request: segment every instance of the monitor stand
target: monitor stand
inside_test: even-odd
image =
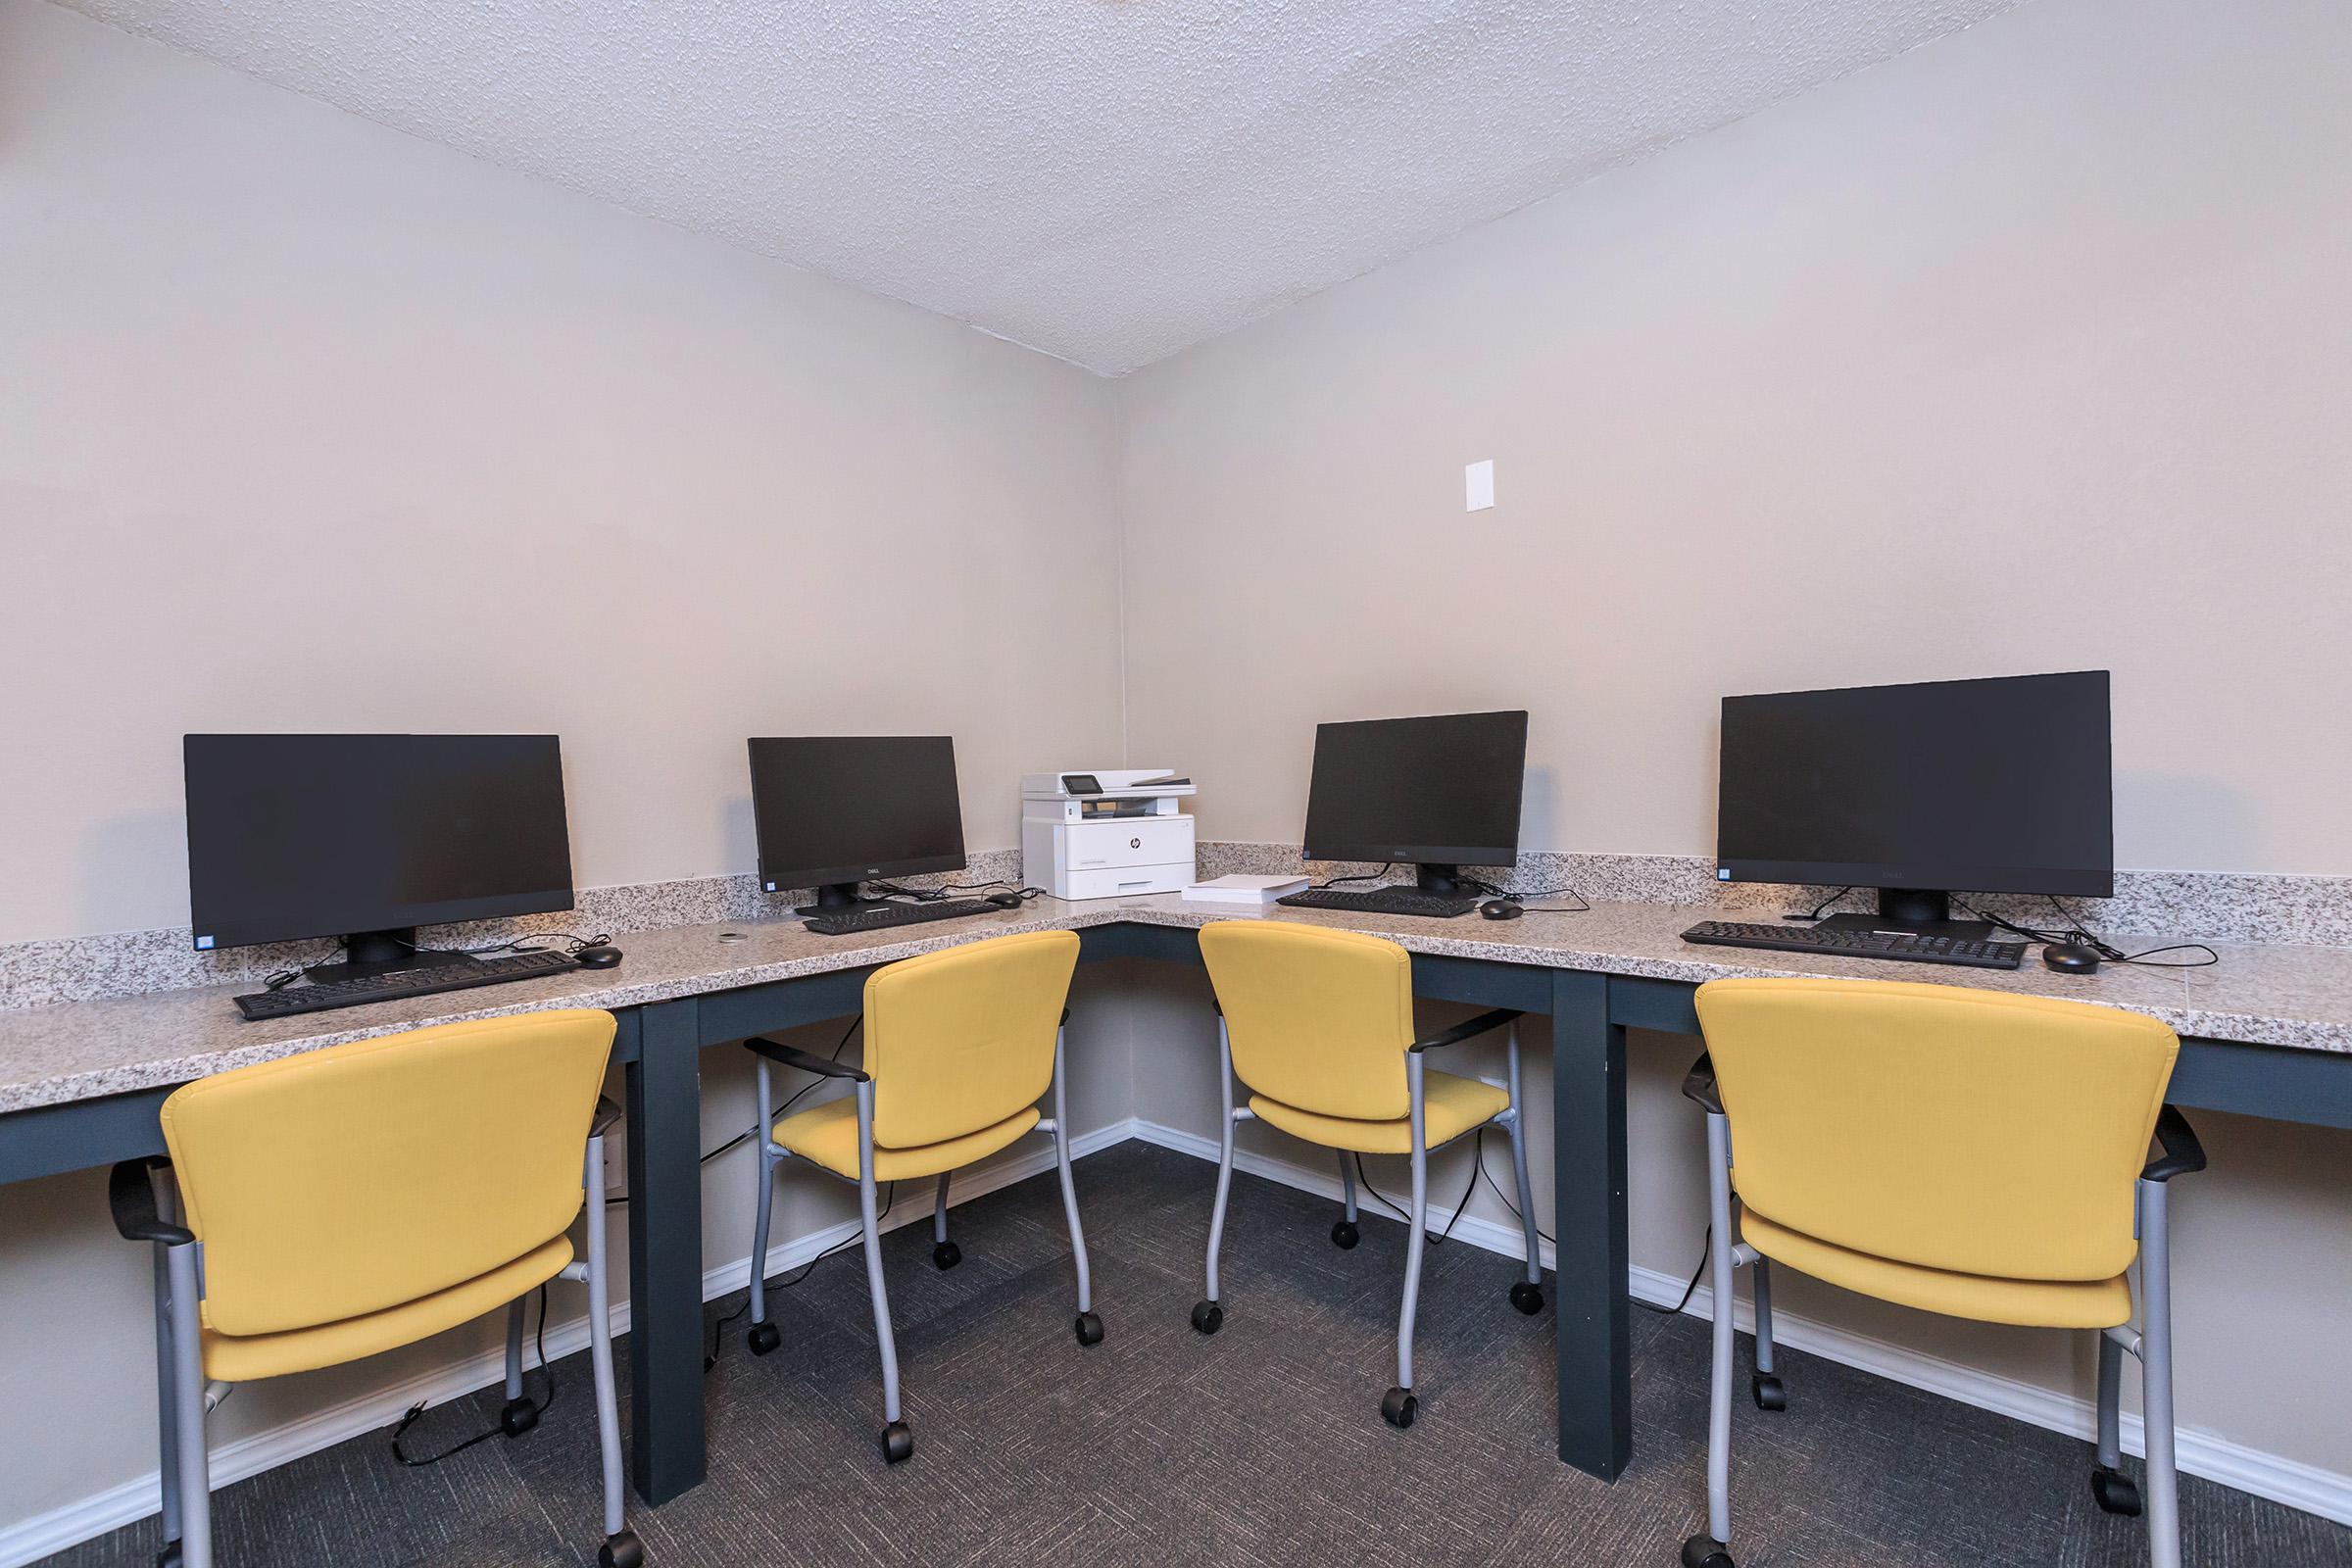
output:
[[[817,898],[814,904],[795,906],[794,913],[804,916],[831,915],[884,906],[890,900],[859,897],[860,882],[821,884],[817,889]]]
[[[1452,896],[1474,891],[1463,887],[1459,881],[1459,866],[1453,863],[1432,862],[1416,862],[1416,887],[1422,891]]]
[[[304,973],[313,983],[328,985],[394,972],[477,967],[480,960],[470,954],[456,951],[424,950],[416,948],[415,927],[349,934],[344,938],[345,957],[339,961],[306,967]]]
[[[1943,937],[1958,941],[1985,941],[1995,934],[1991,923],[1979,920],[1954,920],[1949,917],[1950,900],[1945,891],[1883,888],[1879,890],[1879,913],[1843,913],[1826,917],[1816,924],[1815,929],[1895,933],[1916,937]]]

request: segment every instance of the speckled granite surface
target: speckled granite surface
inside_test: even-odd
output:
[[[559,1006],[627,1006],[886,961],[988,935],[1128,922],[1195,928],[1219,918],[1268,918],[1376,932],[1415,951],[1513,963],[1694,982],[1739,974],[1806,974],[1878,979],[1925,979],[2118,1005],[2154,1015],[2185,1034],[2352,1054],[2352,951],[2322,947],[2224,946],[2221,965],[2200,970],[2106,969],[2093,976],[2060,976],[2032,963],[2018,971],[1958,970],[1858,959],[1692,948],[1678,934],[1707,907],[1601,901],[1585,913],[1533,911],[1517,921],[1434,920],[1285,909],[1241,913],[1162,896],[1074,904],[1044,899],[1022,908],[858,937],[821,938],[791,918],[693,924],[636,933],[620,967],[258,1023],[244,1023],[231,1006],[232,985],[0,1013],[0,1112],[154,1087],[419,1024]]]
[[[2352,947],[2352,877],[2118,870],[2114,898],[2064,900],[2065,906],[2094,931],[2135,935],[2194,936],[2234,942]],[[1527,852],[1506,878],[1497,867],[1483,879],[1523,891],[1571,887],[1593,901],[1712,906],[1723,908],[1783,910],[1811,908],[1838,890],[1829,887],[1717,883],[1712,860],[1696,857],[1656,857]],[[1199,851],[1200,875],[1299,873],[1301,866],[1318,878],[1376,869],[1373,865],[1301,860],[1298,845],[1204,842]],[[1969,898],[1980,909],[2039,927],[2057,923],[2047,901],[2018,896],[1987,895]],[[1874,894],[1849,893],[1830,906],[1835,910],[1875,908]]]
[[[306,941],[204,953],[193,951],[188,927],[177,927],[0,945],[0,1011],[223,984],[250,989],[279,970],[327,961],[334,954],[330,942]],[[418,939],[435,947],[478,948],[543,932],[622,934],[725,919],[780,915],[813,896],[809,889],[767,895],[754,875],[739,875],[581,889],[573,911],[421,928]],[[964,873],[904,878],[908,886],[1017,877],[1021,863],[1018,850],[973,851]]]

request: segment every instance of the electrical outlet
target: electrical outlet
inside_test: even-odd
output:
[[[1494,461],[1490,459],[1466,465],[1464,472],[1465,484],[1465,512],[1493,509],[1495,504],[1494,475]]]
[[[603,1147],[603,1185],[607,1196],[622,1193],[626,1187],[626,1151],[621,1139],[620,1129],[617,1125],[607,1130]]]

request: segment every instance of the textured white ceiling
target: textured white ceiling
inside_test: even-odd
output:
[[[1106,373],[1120,373],[1594,173],[2002,11],[2018,0],[68,0],[78,10],[404,130],[959,319]]]

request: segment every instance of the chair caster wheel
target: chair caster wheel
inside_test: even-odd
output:
[[[1751,1377],[1751,1396],[1758,1409],[1769,1412],[1781,1412],[1787,1409],[1787,1397],[1784,1384],[1778,1376],[1760,1372]]]
[[[1331,1232],[1331,1238],[1335,1246],[1343,1250],[1352,1250],[1360,1243],[1360,1233],[1357,1226],[1353,1222],[1343,1220],[1334,1225]]]
[[[1196,1304],[1191,1315],[1192,1326],[1201,1335],[1214,1335],[1221,1328],[1224,1318],[1221,1308],[1216,1302],[1204,1300]]]
[[[941,1242],[934,1246],[932,1259],[936,1268],[942,1271],[953,1269],[960,1262],[961,1256],[959,1248],[954,1242]]]
[[[1401,1430],[1411,1426],[1418,1412],[1418,1398],[1403,1387],[1392,1387],[1382,1398],[1381,1413],[1390,1425]]]
[[[913,1449],[910,1432],[905,1422],[892,1422],[884,1428],[880,1438],[880,1446],[887,1464],[897,1465],[910,1457]]]
[[[168,1544],[156,1556],[156,1568],[180,1568],[183,1560],[181,1544],[177,1540]]]
[[[1105,1335],[1100,1316],[1090,1311],[1081,1313],[1074,1319],[1074,1330],[1077,1341],[1081,1346],[1090,1347],[1101,1343]]]
[[[515,1438],[531,1430],[538,1424],[540,1412],[538,1406],[526,1398],[516,1398],[505,1402],[500,1415],[500,1427],[508,1438]]]
[[[1684,1568],[1737,1568],[1724,1544],[1709,1536],[1699,1535],[1688,1539],[1683,1545],[1681,1559]]]
[[[1512,1285],[1509,1292],[1509,1301],[1523,1315],[1535,1315],[1543,1309],[1544,1301],[1541,1287],[1528,1282],[1522,1281]]]
[[[641,1568],[645,1560],[645,1552],[639,1538],[631,1531],[623,1530],[609,1538],[600,1549],[599,1560],[600,1568]]]
[[[2118,1470],[2102,1466],[2094,1469],[2091,1476],[2091,1489],[2099,1507],[2107,1513],[2128,1516],[2139,1516],[2142,1511],[2142,1502],[2137,1484]]]
[[[771,1321],[753,1324],[747,1335],[747,1344],[753,1354],[764,1356],[778,1348],[780,1344],[780,1332]]]

